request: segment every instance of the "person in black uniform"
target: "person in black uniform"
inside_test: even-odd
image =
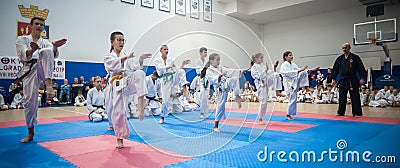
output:
[[[349,43],[345,43],[342,47],[343,54],[338,57],[335,62],[332,71],[332,84],[336,83],[336,79],[339,74],[340,78],[338,81],[339,95],[339,99],[338,116],[344,116],[346,109],[347,95],[348,91],[350,94],[352,109],[353,116],[362,116],[362,111],[359,91],[360,83],[363,84],[365,83],[364,78],[366,74],[366,71],[361,59],[358,55],[350,52],[350,48],[351,48]],[[361,78],[358,81],[358,75]]]

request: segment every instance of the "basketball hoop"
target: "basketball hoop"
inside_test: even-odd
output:
[[[372,45],[376,45],[377,41],[377,39],[375,38],[368,38],[367,40],[371,42],[370,44]]]

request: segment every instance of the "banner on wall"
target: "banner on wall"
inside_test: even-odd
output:
[[[26,35],[30,35],[32,31],[32,29],[30,25],[30,23],[26,22],[19,22],[18,20],[17,25],[17,36]],[[41,34],[42,38],[47,39],[49,39],[49,27],[50,26],[46,25],[45,24],[43,32]]]
[[[26,18],[31,19],[34,17],[38,17],[43,19],[46,20],[49,12],[49,9],[39,10],[38,6],[31,5],[29,6],[31,7],[27,8],[22,5],[18,5],[19,10],[22,17]],[[18,21],[17,24],[17,36],[26,35],[32,34],[31,33],[32,29],[29,22],[22,22]],[[49,26],[45,24],[43,32],[41,34],[42,37],[46,39],[49,39]]]
[[[22,67],[22,63],[19,59],[18,57],[12,56],[0,56],[0,79],[14,79],[16,78],[16,74],[20,71]],[[54,80],[55,79],[65,79],[65,60],[62,60],[58,59],[56,60],[55,61],[55,67],[53,75]]]

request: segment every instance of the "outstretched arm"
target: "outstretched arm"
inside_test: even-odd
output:
[[[53,42],[52,41],[54,55],[57,55],[58,49],[58,47],[60,47],[64,45],[65,43],[66,45],[67,39],[64,38]]]

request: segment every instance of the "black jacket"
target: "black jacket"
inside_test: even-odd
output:
[[[332,72],[332,78],[335,80],[340,73],[340,78],[338,82],[338,87],[341,88],[358,88],[360,85],[359,80],[356,74],[358,73],[358,74],[360,78],[364,78],[366,75],[366,71],[361,59],[358,55],[351,53],[350,53],[347,59],[345,58],[344,54],[340,55],[336,60],[333,67]]]

